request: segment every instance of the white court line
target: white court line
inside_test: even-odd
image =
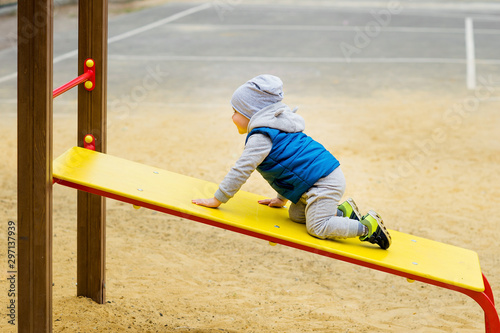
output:
[[[149,24],[139,28],[130,31],[108,39],[108,44],[109,44],[131,37],[141,33],[171,22],[187,16],[195,13],[209,8],[212,6],[211,3],[207,3],[200,5],[178,13],[158,21]]]
[[[72,50],[74,51],[71,51],[61,55],[54,58],[53,59],[53,63],[55,64],[60,62],[64,60],[78,55],[78,51],[76,50]]]
[[[324,32],[356,32],[365,28],[364,26],[338,26],[316,25],[250,25],[208,24],[172,24],[167,27],[174,29],[180,29],[185,28],[188,30],[194,28],[206,31],[209,29],[212,31],[224,31],[228,30],[232,31],[237,30],[260,31],[301,31]],[[422,33],[462,34],[465,30],[462,28],[449,28],[427,27],[404,27],[393,26],[389,27],[380,27],[380,32]],[[500,34],[500,29],[477,29],[473,32],[476,34]]]
[[[465,33],[466,53],[467,67],[466,65],[467,73],[467,79],[466,77],[467,88],[470,90],[474,90],[476,87],[476,74],[475,53],[474,36],[473,25],[473,21],[471,17],[467,17],[465,20]]]
[[[111,57],[117,60],[133,59],[140,60],[193,61],[199,61],[264,62],[268,61],[275,62],[312,62],[335,63],[343,63],[347,61],[343,58],[311,58],[299,57],[295,58],[289,57],[241,57],[207,56],[134,56],[116,55]],[[157,21],[108,39],[109,44],[134,36],[146,31],[174,21],[192,14],[206,9],[212,6],[209,2],[186,10]],[[428,63],[461,64],[466,63],[466,60],[449,58],[359,58],[357,59],[350,59],[350,62],[359,63]],[[353,27],[329,27],[313,26],[309,27],[305,26],[280,26],[266,27],[268,26],[231,25],[230,28],[256,29],[289,30],[333,30],[344,31],[353,30]],[[385,31],[403,32],[442,33],[462,33],[463,29],[449,28],[430,28],[408,27],[384,27]],[[77,56],[77,50],[73,50],[54,58],[54,64],[73,57]],[[17,77],[17,73],[13,73],[0,78],[0,83],[13,79]],[[497,64],[500,62],[493,59],[478,60],[477,63],[493,64]],[[485,29],[474,31],[477,32],[495,34],[499,33],[499,30],[492,30]],[[472,19],[468,18],[465,20],[470,19],[472,26]],[[194,25],[184,25],[187,26],[196,26]],[[178,24],[174,26],[182,26]]]
[[[404,6],[405,10],[423,10],[427,11],[448,10],[459,12],[462,11],[491,11],[500,10],[500,4],[496,3],[490,3],[478,1],[476,2],[470,1],[462,4],[454,2],[426,1],[419,0],[419,1],[404,2],[401,6]],[[263,2],[270,7],[282,8],[283,6],[298,8],[310,8],[315,9],[319,6],[329,9],[334,8],[341,8],[358,10],[360,8],[387,8],[388,4],[387,1],[370,0],[358,1],[345,0],[343,1],[333,1],[329,2],[323,1],[304,1],[303,3],[286,5],[276,4],[270,5],[272,1],[253,1],[259,3]]]
[[[109,55],[110,59],[121,61],[198,61],[202,62],[206,61],[210,62],[214,61],[225,62],[285,62],[308,63],[347,63],[348,59],[340,57],[279,57],[229,56],[168,56],[154,55],[150,56],[136,55]],[[455,59],[451,58],[350,58],[348,62],[356,63],[412,63],[445,64],[463,64],[467,61],[459,57]],[[493,62],[494,60],[487,60]]]
[[[0,78],[0,83],[2,83],[8,81],[12,79],[17,78],[17,72],[15,72]]]
[[[129,31],[113,37],[108,39],[108,45],[115,42],[120,41],[133,36],[137,35],[141,33],[158,27],[164,24],[172,22],[179,19],[203,10],[210,8],[213,5],[210,3],[206,3],[201,5],[188,9],[152,23],[146,25]],[[56,57],[52,60],[54,64],[58,63],[64,60],[75,56],[78,54],[78,50],[74,50]],[[0,77],[0,83],[8,81],[17,77],[17,72]]]

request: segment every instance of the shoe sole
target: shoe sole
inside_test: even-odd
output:
[[[358,221],[361,221],[362,217],[359,210],[357,206],[352,198],[348,198],[346,201],[350,204],[353,210],[353,211],[358,219]]]
[[[389,247],[388,245],[385,249],[389,248],[392,243],[392,239],[388,231],[385,226],[381,217],[375,211],[371,210],[367,213],[370,215],[376,220],[378,225],[387,238],[389,243]]]

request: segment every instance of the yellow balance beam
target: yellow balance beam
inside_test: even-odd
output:
[[[413,279],[452,289],[456,287],[479,292],[483,292],[485,288],[477,254],[473,251],[391,230],[392,244],[388,250],[382,250],[378,246],[354,239],[336,240],[323,240],[312,237],[308,234],[304,225],[292,222],[288,217],[288,210],[272,208],[256,203],[263,196],[241,191],[227,203],[216,209],[205,208],[191,203],[192,199],[212,196],[217,188],[217,184],[186,176],[78,147],[74,147],[55,160],[53,166],[53,177],[57,183],[130,203],[213,225],[301,249]]]

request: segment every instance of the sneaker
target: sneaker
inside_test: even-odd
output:
[[[361,220],[361,215],[357,207],[352,198],[348,198],[348,199],[338,206],[338,210],[340,210],[341,211],[343,215],[341,216],[351,219],[359,221]]]
[[[377,244],[383,249],[387,249],[391,244],[391,237],[389,233],[385,227],[382,219],[375,211],[371,210],[359,221],[368,228],[368,234],[365,236],[361,236],[360,239],[362,241],[367,241],[373,244]]]

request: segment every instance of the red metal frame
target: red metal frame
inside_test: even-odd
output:
[[[53,98],[54,98],[82,83],[85,83],[85,89],[89,91],[93,90],[95,86],[95,63],[93,59],[89,58],[84,62],[84,73],[71,81],[65,84],[60,87],[53,90]]]
[[[276,243],[343,261],[380,271],[429,284],[462,293],[472,298],[480,305],[484,312],[485,316],[485,333],[496,333],[500,332],[500,320],[494,304],[494,299],[491,287],[483,273],[483,278],[485,289],[483,292],[479,292],[451,285],[441,282],[421,277],[384,267],[351,258],[346,257],[287,241],[240,228],[215,221],[210,220],[147,203],[88,187],[63,180],[55,179],[56,182],[64,186],[91,193],[137,206],[143,207],[183,218],[189,219],[209,225],[251,236],[271,242]]]

